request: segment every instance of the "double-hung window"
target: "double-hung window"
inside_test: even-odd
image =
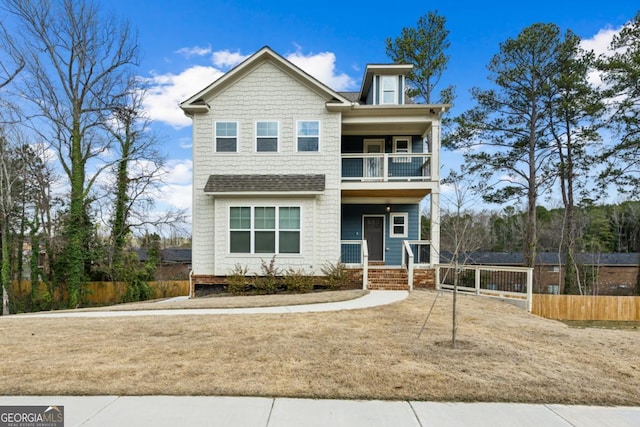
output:
[[[258,254],[295,254],[300,253],[300,207],[247,206],[237,207],[230,207],[229,224],[229,253]]]
[[[380,97],[381,101],[380,104],[398,104],[398,98],[397,93],[398,85],[396,76],[381,76],[380,83],[381,86],[380,91]]]
[[[230,207],[230,213],[229,231],[230,233],[230,253],[251,253],[251,207]]]
[[[319,121],[297,121],[297,152],[319,152],[320,125]]]
[[[408,238],[408,213],[390,213],[390,221],[391,225],[390,236],[392,238]]]
[[[238,123],[229,121],[227,122],[220,121],[215,123],[215,152],[237,152],[238,130]]]
[[[279,207],[279,253],[300,253],[300,207]]]
[[[258,121],[256,124],[256,152],[278,152],[278,121]]]

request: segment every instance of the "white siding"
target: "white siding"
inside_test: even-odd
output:
[[[277,205],[299,205],[303,207],[302,254],[295,256],[277,255],[276,260],[279,267],[303,267],[320,275],[320,266],[327,261],[336,262],[340,253],[339,238],[340,216],[340,145],[341,119],[339,113],[328,113],[325,108],[326,100],[268,61],[261,64],[225,90],[206,102],[211,106],[209,113],[194,116],[194,137],[193,272],[198,275],[226,275],[236,263],[249,266],[251,271],[259,271],[260,256],[241,257],[228,255],[227,214],[229,199],[213,199],[202,192],[210,174],[323,174],[327,177],[325,193],[314,198],[290,199],[263,199]],[[213,125],[215,121],[237,121],[239,128],[238,153],[213,153]],[[296,153],[296,120],[317,120],[321,121],[320,153]],[[279,153],[255,153],[255,120],[277,120],[280,124]],[[244,200],[247,204],[260,205],[259,199],[252,196]],[[241,205],[243,199],[235,199],[232,204]]]

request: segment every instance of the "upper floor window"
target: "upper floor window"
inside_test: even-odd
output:
[[[237,122],[215,122],[215,152],[237,152],[238,128]]]
[[[395,76],[381,76],[380,83],[380,104],[397,104],[397,88],[398,90],[397,77]]]
[[[393,137],[393,154],[411,154],[411,137]],[[393,163],[407,163],[411,162],[411,158],[407,157],[393,156]]]
[[[302,152],[315,152],[319,151],[320,124],[319,121],[297,121],[297,151]]]
[[[256,124],[256,152],[278,152],[278,121],[258,121]]]

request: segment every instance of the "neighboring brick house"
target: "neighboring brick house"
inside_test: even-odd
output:
[[[363,240],[367,240],[368,258],[379,269],[410,270],[409,254],[413,252],[417,281],[434,274],[428,259],[437,259],[439,240],[439,174],[440,120],[448,105],[415,105],[405,98],[405,77],[412,65],[369,65],[365,72],[360,93],[339,93],[326,86],[269,48],[265,47],[180,105],[186,115],[193,119],[193,282],[203,284],[220,284],[237,264],[248,267],[251,273],[259,273],[262,260],[268,261],[275,254],[277,267],[303,269],[309,274],[320,275],[322,266],[340,260],[369,279],[364,284],[373,287],[381,274],[374,274],[365,262]],[[429,241],[420,241],[420,203],[430,194],[431,236]],[[402,287],[407,288],[413,279],[403,278]]]
[[[640,254],[636,253],[580,253],[575,256],[581,271],[581,280],[586,294],[609,295],[636,295],[638,291],[637,285],[639,272]],[[566,256],[556,253],[544,252],[537,254],[536,265],[534,269],[534,293],[561,293],[563,289],[566,260]],[[523,254],[518,252],[509,253],[495,252],[474,252],[459,256],[459,261],[467,265],[518,266],[523,266]],[[442,253],[440,259],[442,263],[450,263],[451,253]]]

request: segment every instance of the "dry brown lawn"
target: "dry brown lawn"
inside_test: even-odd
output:
[[[441,294],[420,340],[418,335],[436,291],[414,291],[405,302],[370,309],[322,313],[265,315],[216,315],[65,319],[0,318],[0,395],[233,395],[365,399],[404,399],[450,401],[496,401],[612,405],[640,405],[640,336],[638,330],[580,329],[537,317],[500,301],[468,296],[459,298],[459,349],[450,348],[451,294]]]

